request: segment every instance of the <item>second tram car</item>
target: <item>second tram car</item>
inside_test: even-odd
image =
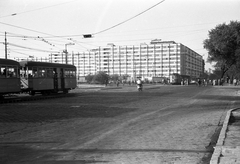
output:
[[[60,91],[65,92],[63,93],[68,93],[69,90],[76,88],[76,67],[73,65],[64,64],[52,63],[43,62],[27,61],[20,61],[20,74],[22,86],[22,91],[27,92],[28,92],[32,95],[33,95],[38,92],[38,93],[45,94],[56,93]]]
[[[186,75],[181,75],[174,73],[176,74],[171,74],[170,78],[170,82],[171,84],[180,85],[182,81],[188,81],[189,83],[190,79],[190,76]]]
[[[19,69],[20,66],[18,62],[13,60],[7,59],[0,59],[0,98],[3,98],[3,95],[14,93],[19,93],[21,90],[20,84]]]

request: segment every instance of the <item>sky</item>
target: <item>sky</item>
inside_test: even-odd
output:
[[[209,31],[218,25],[224,23],[228,24],[232,21],[240,21],[240,0],[20,0],[0,0],[0,58],[5,58],[5,31],[6,33],[8,58],[14,59],[21,58],[27,58],[30,56],[37,58],[46,58],[51,53],[61,53],[67,48],[68,53],[75,53],[88,51],[94,48],[112,43],[117,46],[132,45],[139,45],[143,43],[149,44],[152,39],[160,39],[163,41],[173,41],[183,44],[201,55],[206,62],[209,53],[203,48],[203,41],[208,38]],[[83,38],[84,34],[92,34],[93,38]],[[206,63],[206,69],[212,68],[212,64]]]

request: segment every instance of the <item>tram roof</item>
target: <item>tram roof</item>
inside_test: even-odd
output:
[[[45,62],[27,61],[21,61],[19,62],[21,66],[30,66],[35,67],[33,66],[38,67],[46,67],[61,68],[76,68],[74,65],[66,64],[53,63]]]
[[[19,63],[17,61],[9,59],[4,59],[0,58],[0,64],[3,65],[15,65],[19,66]]]

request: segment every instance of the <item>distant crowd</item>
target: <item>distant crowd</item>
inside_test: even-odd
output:
[[[198,79],[197,84],[197,85],[202,86],[200,85],[205,86],[209,85],[218,86],[223,86],[224,83],[230,84],[231,83],[230,80],[218,79],[209,80],[203,79]],[[233,79],[232,84],[235,86],[239,85],[239,80],[235,79]]]
[[[180,85],[192,85],[194,84],[198,86],[206,86],[210,85],[215,86],[223,86],[224,83],[230,84],[230,80],[218,79],[208,80],[210,79],[202,79],[200,78],[195,81],[196,80],[191,80],[191,81],[188,79],[182,79]],[[115,81],[106,81],[105,85],[114,85],[119,86],[120,84],[124,86],[125,85],[133,85],[137,84],[137,81],[128,81],[124,80],[122,81],[119,80]],[[165,81],[159,82],[146,81],[142,81],[143,83],[152,84],[158,83],[165,84],[172,84],[170,83]],[[240,81],[237,79],[233,79],[231,84],[233,84],[235,86],[239,85]]]

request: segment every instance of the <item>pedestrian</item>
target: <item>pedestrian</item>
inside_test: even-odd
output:
[[[237,84],[237,80],[235,78],[233,81],[234,86],[238,85]]]
[[[203,79],[203,86],[206,86],[206,81],[207,80]]]
[[[142,83],[142,82],[140,78],[136,81],[138,90],[141,90],[142,92],[142,86],[143,88]]]
[[[108,79],[106,79],[105,82],[105,87],[107,87],[108,83]]]
[[[223,86],[224,81],[223,77],[220,82],[220,85]]]
[[[201,86],[201,81],[202,80],[198,79],[198,86]]]

